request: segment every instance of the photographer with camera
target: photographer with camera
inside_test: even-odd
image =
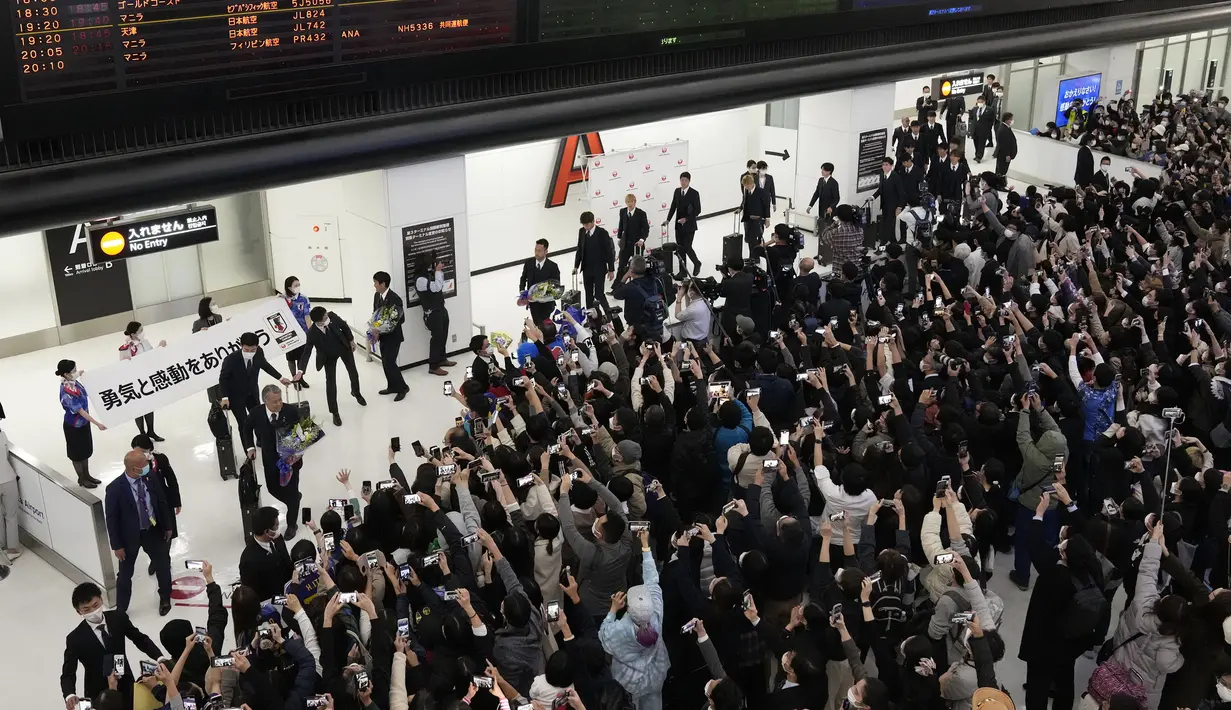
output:
[[[745,270],[743,261],[732,257],[723,265],[715,268],[724,275],[720,285],[720,294],[725,300],[722,309],[721,325],[728,334],[736,332],[736,320],[738,316],[752,317],[752,297],[754,286],[753,274]]]
[[[641,339],[654,342],[662,342],[664,335],[664,325],[666,318],[666,308],[661,284],[655,276],[649,273],[647,256],[637,255],[630,260],[629,268],[618,283],[612,290],[612,296],[624,302],[623,310],[626,323]]]
[[[667,325],[670,334],[676,341],[690,341],[700,344],[707,340],[711,331],[713,314],[712,307],[701,290],[699,280],[687,279],[677,285],[675,299],[670,320]],[[712,279],[707,279],[711,286],[718,286]]]

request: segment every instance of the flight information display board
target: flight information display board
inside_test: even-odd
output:
[[[22,100],[47,99],[261,73],[265,71],[449,52],[515,43],[519,0],[9,0]]]
[[[838,12],[843,8],[839,0],[653,0],[539,0],[540,35],[543,40],[555,40],[650,31],[673,31],[703,26],[741,23]]]

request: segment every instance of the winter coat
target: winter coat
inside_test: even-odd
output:
[[[1017,442],[1022,455],[1022,467],[1015,482],[1021,492],[1018,500],[1019,504],[1033,510],[1037,507],[1045,487],[1054,483],[1053,465],[1055,457],[1063,455],[1067,458],[1068,450],[1066,439],[1051,415],[1046,410],[1038,410],[1037,415],[1044,431],[1037,442],[1033,440],[1030,427],[1030,416],[1023,412],[1018,421]]]
[[[545,671],[545,661],[541,643],[539,630],[542,625],[542,612],[536,605],[530,604],[531,614],[529,622],[525,626],[515,627],[507,625],[494,632],[493,647],[493,660],[503,677],[522,694],[528,693],[534,678]],[[495,566],[503,582],[507,597],[518,595],[527,596],[516,574],[506,559],[502,557],[496,560]]]
[[[1178,636],[1164,635],[1159,632],[1159,622],[1152,609],[1160,597],[1158,581],[1162,547],[1152,540],[1144,548],[1137,577],[1136,592],[1129,607],[1122,612],[1112,643],[1116,649],[1110,660],[1137,675],[1148,693],[1153,691],[1167,675],[1179,669],[1184,664]],[[1128,640],[1139,632],[1143,635],[1133,640]]]
[[[618,620],[613,612],[608,612],[599,631],[600,640],[605,651],[612,656],[611,670],[613,676],[635,701],[644,696],[661,692],[670,666],[670,661],[664,640],[665,632],[663,625],[663,594],[654,560],[649,551],[642,551],[642,569],[644,585],[649,590],[653,606],[651,618],[648,625],[658,632],[658,638],[652,646],[646,648],[636,639],[637,627],[628,614]]]

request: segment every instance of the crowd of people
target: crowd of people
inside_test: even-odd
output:
[[[1004,194],[997,174],[965,172],[960,195],[942,198],[938,221],[903,247],[895,242],[868,255],[852,247],[858,218],[847,204],[824,209],[841,231],[831,278],[821,279],[787,227],[722,265],[719,284],[681,272],[669,307],[670,264],[635,254],[610,281],[623,310],[609,308],[600,282],[586,288],[587,310],[568,300],[544,318],[526,319],[517,336],[475,335],[470,373],[452,393],[466,413],[436,441],[390,442],[387,474],[338,472],[338,494],[320,514],[288,502],[289,535],[280,532],[278,508],[257,509],[227,611],[209,561],[188,561],[204,575],[210,611],[204,628],[172,619],[154,644],[87,583],[71,599],[83,622],[69,637],[61,683],[68,708],[128,709],[142,686],[171,708],[498,708],[866,710],[1007,710],[1014,706],[996,671],[1013,647],[1026,669],[1025,707],[1116,710],[1225,708],[1231,701],[1231,507],[1231,384],[1224,344],[1231,335],[1227,226],[1226,103],[1194,95],[1175,102],[1165,93],[1146,111],[1167,165],[1161,180],[1125,173],[1108,182]],[[1020,639],[1002,636],[1006,604],[986,584],[999,571],[1030,596]],[[152,660],[135,675],[122,658],[125,637]],[[1075,688],[1074,667],[1084,654],[1098,662],[1088,684]],[[135,481],[150,468],[145,450],[124,461]],[[1127,601],[1115,619],[1112,602],[1122,589]],[[292,538],[298,517],[311,533]],[[545,243],[532,272],[546,268]]]

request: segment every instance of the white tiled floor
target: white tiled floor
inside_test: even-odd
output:
[[[326,424],[327,438],[306,457],[301,483],[305,505],[322,510],[326,498],[342,493],[333,476],[340,468],[350,468],[357,489],[359,480],[386,478],[386,446],[390,436],[435,443],[457,413],[457,404],[442,399],[440,379],[419,368],[405,372],[412,394],[400,404],[376,394],[384,382],[379,363],[359,359],[359,373],[368,406],[362,409],[351,397],[340,396],[342,428]],[[159,449],[168,454],[176,470],[185,502],[172,552],[172,572],[183,581],[186,593],[191,574],[183,569],[183,559],[203,558],[211,561],[222,586],[235,579],[242,540],[235,482],[219,480],[213,440],[204,422],[208,407],[204,392],[156,412],[156,428],[167,440]],[[28,553],[14,565],[12,576],[0,585],[0,687],[5,687],[4,708],[61,708],[58,683],[64,635],[80,621],[70,605],[71,583],[35,555]],[[113,362],[118,334],[6,359],[0,362],[0,397],[9,418],[3,423],[14,446],[25,449],[52,468],[72,474],[64,453],[54,366],[61,357],[73,358],[84,370]],[[1011,561],[1002,557],[990,586],[1005,598],[1007,607],[1003,631],[1008,650],[999,668],[1000,681],[1021,701],[1025,667],[1015,659],[1028,597],[1004,578]],[[120,474],[121,460],[136,429],[128,423],[95,435],[95,454],[91,462],[92,473],[106,482]],[[158,617],[155,580],[143,574],[145,561],[139,562],[130,614],[137,626],[156,640],[165,620]],[[721,236],[730,229],[731,217],[725,215],[702,222],[697,240],[704,273],[711,273],[721,254]],[[513,305],[511,294],[474,293],[474,298],[507,302],[498,322],[487,323],[488,328],[515,332],[525,311]],[[146,326],[149,340],[176,339],[190,332],[190,317]],[[204,594],[178,600],[171,616],[204,624]],[[323,377],[310,372],[311,389],[304,393],[317,412],[325,412]],[[1093,662],[1081,661],[1078,668],[1078,688],[1083,688]],[[462,367],[471,357],[455,356],[454,380],[461,380]],[[364,314],[351,315],[351,323],[363,323]],[[808,252],[815,250],[814,237],[808,237]]]

